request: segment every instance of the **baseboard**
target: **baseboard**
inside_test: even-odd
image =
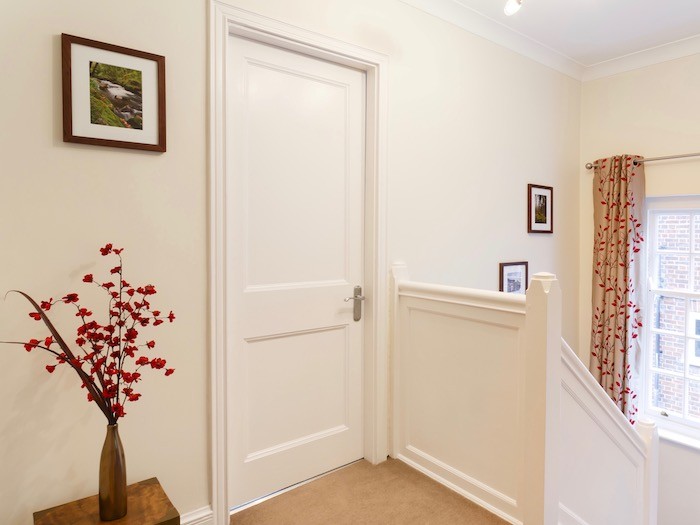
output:
[[[182,515],[180,521],[181,525],[213,525],[214,521],[212,508],[208,506],[187,513]]]
[[[444,478],[432,470],[421,465],[415,461],[401,454],[396,458],[424,474],[476,504],[484,508],[493,514],[499,517],[505,521],[513,525],[523,525],[521,521],[511,516],[501,509],[499,509],[477,497],[465,489]]]

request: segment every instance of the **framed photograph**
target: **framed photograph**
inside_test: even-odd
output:
[[[66,34],[62,34],[63,126],[63,141],[67,142],[165,152],[166,148],[165,61],[162,56]]]
[[[499,264],[499,290],[503,292],[525,294],[528,284],[528,262],[509,262]]]
[[[553,188],[551,187],[532,184],[528,184],[528,233],[553,233]]]

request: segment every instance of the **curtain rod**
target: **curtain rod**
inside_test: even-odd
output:
[[[686,154],[665,156],[636,160],[634,162],[635,165],[641,163],[651,162],[656,161],[674,159],[682,158],[695,157],[700,156],[700,152],[694,153]],[[585,164],[585,168],[588,170],[598,166],[597,165],[589,162],[590,163]]]

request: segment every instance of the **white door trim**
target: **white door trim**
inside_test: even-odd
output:
[[[365,223],[365,291],[370,300],[366,308],[364,379],[364,457],[373,463],[384,461],[388,453],[388,272],[386,256],[386,149],[388,56],[231,6],[216,0],[210,0],[210,178],[209,182],[210,214],[210,327],[209,331],[211,402],[211,495],[214,525],[229,525],[228,493],[226,352],[227,346],[225,323],[227,308],[225,293],[225,218],[226,211],[225,192],[226,153],[225,84],[228,35],[235,34],[366,71],[367,81]]]

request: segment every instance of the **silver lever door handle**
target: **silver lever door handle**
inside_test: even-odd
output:
[[[362,294],[362,290],[361,286],[354,286],[354,295],[351,297],[345,297],[344,302],[354,301],[353,310],[353,317],[354,321],[360,321],[362,313],[362,301],[366,300]]]

